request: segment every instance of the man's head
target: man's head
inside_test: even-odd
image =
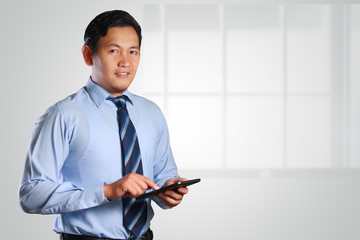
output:
[[[82,49],[83,56],[86,64],[92,67],[92,80],[114,96],[119,96],[130,86],[136,74],[140,58],[141,28],[134,18],[126,12],[117,10],[102,13],[92,20],[86,30],[84,38],[85,43]]]
[[[142,36],[141,32],[141,28],[137,21],[128,13],[126,11],[118,10],[114,10],[108,11],[102,13],[97,16],[90,22],[85,31],[84,38],[84,45],[88,45],[94,54],[97,48],[98,42],[100,38],[105,36],[109,28],[114,27],[133,27],[136,32],[138,36],[139,42],[139,48],[141,45]]]

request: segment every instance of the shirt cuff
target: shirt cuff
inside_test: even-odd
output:
[[[85,191],[85,203],[89,208],[92,207],[98,206],[109,202],[109,200],[105,198],[104,191],[103,189],[104,185],[103,183],[102,183],[94,185],[90,186],[89,186],[84,189]]]

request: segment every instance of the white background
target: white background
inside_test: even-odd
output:
[[[203,182],[192,187],[181,206],[165,211],[155,207],[156,214],[152,224],[156,240],[196,239],[295,240],[360,239],[360,213],[360,147],[360,5],[355,1],[127,1],[4,1],[0,2],[0,29],[1,109],[0,140],[2,196],[1,205],[1,231],[3,239],[58,239],[52,228],[54,216],[29,215],[22,212],[18,203],[18,186],[28,143],[35,120],[52,104],[75,92],[86,83],[91,70],[83,62],[80,49],[83,43],[83,33],[89,22],[100,12],[113,9],[124,9],[133,15],[144,28],[141,67],[131,90],[156,101],[163,110],[169,125],[174,153],[182,176],[201,177]]]

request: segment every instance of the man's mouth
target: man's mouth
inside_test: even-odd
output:
[[[118,75],[116,76],[122,77],[126,77],[130,74],[127,72],[118,72],[114,74]]]

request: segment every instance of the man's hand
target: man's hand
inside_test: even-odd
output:
[[[115,182],[107,185],[104,185],[104,193],[105,197],[109,200],[113,200],[117,199],[121,197],[133,197],[131,198],[137,197],[144,193],[147,189],[152,189],[156,190],[160,188],[152,181],[148,178],[142,175],[135,173],[129,173],[122,178]]]
[[[170,207],[174,207],[181,203],[182,200],[184,195],[187,194],[188,190],[186,187],[180,187],[175,190],[168,190],[164,192],[157,195],[156,198],[157,198],[163,202],[166,206]],[[189,179],[183,178],[172,178],[168,180],[167,180],[164,186],[167,186],[175,183],[181,181],[185,181]]]

